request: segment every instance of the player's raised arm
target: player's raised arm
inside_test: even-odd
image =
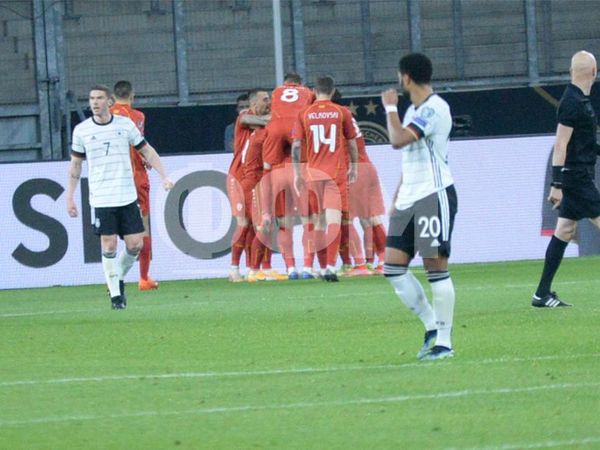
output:
[[[271,118],[270,114],[260,116],[251,114],[246,114],[240,117],[240,123],[247,127],[264,127],[267,125]]]
[[[390,143],[394,149],[399,149],[419,139],[419,138],[409,127],[403,127],[398,114],[397,103],[398,105],[398,95],[396,89],[388,89],[381,94],[382,104],[386,112],[386,122]]]

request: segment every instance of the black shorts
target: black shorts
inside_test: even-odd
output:
[[[99,235],[119,235],[121,238],[127,235],[145,232],[140,209],[136,201],[127,205],[116,207],[106,207],[94,208],[95,216],[94,225],[93,223],[95,233]]]
[[[559,217],[577,221],[586,218],[595,218],[600,216],[600,194],[595,186],[594,177],[594,168],[589,169],[574,169],[563,171],[563,198],[559,210]]]
[[[452,185],[443,190],[417,201],[412,207],[402,211],[394,210],[390,220],[386,246],[401,250],[413,258],[417,252],[424,258],[449,257],[451,250],[451,237],[454,225],[454,221],[457,210],[457,197],[455,187]]]

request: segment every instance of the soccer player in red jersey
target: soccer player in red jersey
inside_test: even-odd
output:
[[[374,254],[377,254],[379,264],[374,269],[375,273],[383,274],[383,267],[386,239],[386,232],[381,217],[385,212],[382,192],[376,168],[370,160],[367,153],[364,138],[354,117],[353,122],[357,133],[358,161],[358,181],[349,186],[349,217],[351,221],[358,216],[364,233],[364,242],[367,267],[373,268]],[[352,225],[350,231],[350,244],[352,248],[360,245],[356,231]],[[360,262],[355,257],[356,267],[349,273],[357,275],[364,274],[364,268],[360,266]]]
[[[139,254],[140,276],[138,286],[141,291],[157,289],[159,284],[149,276],[150,263],[152,256],[152,244],[150,232],[150,197],[149,199],[150,187],[149,178],[147,173],[147,169],[151,169],[140,153],[132,147],[130,150],[130,155],[135,185],[144,226],[143,243],[143,247]],[[113,114],[127,117],[132,120],[142,135],[144,135],[145,121],[145,115],[140,111],[133,108],[134,92],[132,85],[129,81],[121,80],[116,83],[113,89],[114,103],[109,111]]]
[[[334,103],[331,100],[335,90],[335,83],[331,76],[318,77],[315,88],[316,101],[300,113],[293,130],[292,154],[294,165],[294,185],[297,192],[302,191],[305,183],[300,166],[300,154],[303,142],[306,146],[307,156],[307,189],[316,193],[320,209],[319,223],[315,225],[316,230],[326,228],[326,233],[315,233],[319,248],[327,247],[327,265],[323,273],[324,281],[338,281],[335,266],[338,254],[340,239],[341,212],[347,202],[347,182],[355,182],[357,175],[358,150],[355,139],[356,132],[352,123],[352,116],[348,109]],[[344,151],[350,153],[350,169],[346,170]],[[348,141],[346,146],[344,140]]]
[[[250,226],[246,211],[245,193],[241,182],[243,175],[243,167],[242,160],[249,145],[249,139],[254,129],[266,126],[270,118],[270,115],[260,115],[255,112],[260,102],[270,102],[267,92],[259,90],[254,90],[249,93],[250,109],[240,112],[236,121],[234,135],[234,155],[228,172],[227,183],[227,190],[232,210],[232,215],[236,218],[237,226],[232,239],[232,263],[229,278],[231,282],[238,282],[245,281],[240,273],[239,268],[242,253],[246,250],[246,264],[250,267],[250,249],[253,238],[253,231]],[[267,95],[257,95],[261,92]]]
[[[295,260],[293,252],[293,237],[294,211],[297,207],[298,201],[293,185],[293,171],[291,167],[291,154],[292,130],[299,112],[314,101],[314,94],[311,89],[301,84],[301,77],[294,73],[287,73],[284,78],[284,83],[273,90],[271,112],[272,118],[267,127],[267,134],[263,147],[263,157],[264,167],[267,174],[263,196],[267,215],[271,214],[278,218],[279,228],[278,243],[283,255],[288,273],[290,279],[298,279],[299,275],[295,267]]]
[[[241,155],[241,178],[240,183],[244,197],[244,212],[249,225],[246,241],[246,254],[250,271],[247,277],[247,281],[282,280],[288,280],[287,275],[283,275],[271,268],[271,249],[264,245],[268,242],[265,233],[267,227],[262,224],[262,213],[260,193],[260,183],[263,173],[263,166],[262,151],[267,132],[265,128],[260,127],[253,130]],[[252,112],[259,116],[267,116],[270,111],[270,103],[269,92],[258,89],[250,93]],[[259,270],[262,266],[263,271]]]

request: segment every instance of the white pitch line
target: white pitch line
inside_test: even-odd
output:
[[[579,446],[600,443],[600,437],[584,437],[586,438],[581,438],[569,440],[554,440],[523,444],[525,443],[515,444],[502,444],[497,446],[475,447],[462,450],[509,450],[530,449]],[[444,450],[457,450],[455,447]]]
[[[314,402],[303,402],[283,404],[224,406],[174,411],[142,411],[127,413],[100,415],[65,416],[45,417],[21,420],[0,420],[0,427],[22,426],[79,421],[90,421],[126,418],[172,416],[228,413],[273,410],[287,410],[332,407],[340,407],[356,405],[389,404],[420,400],[438,400],[490,395],[509,395],[521,393],[529,393],[547,390],[558,390],[600,387],[600,382],[595,383],[570,383],[552,384],[513,388],[509,387],[490,389],[470,389],[427,394],[404,395],[374,398],[365,398],[350,400],[338,400]]]
[[[153,379],[157,380],[207,378],[226,378],[283,375],[331,373],[350,371],[383,370],[394,370],[414,368],[431,368],[432,363],[424,362],[415,362],[402,364],[345,366],[316,368],[311,367],[282,369],[271,369],[252,371],[206,372],[190,372],[159,374],[140,374],[61,378],[44,380],[20,380],[0,382],[0,388],[5,388],[23,386],[48,385],[57,385],[81,383],[124,381]],[[569,355],[565,356],[557,355],[551,355],[527,358],[502,358],[467,361],[461,362],[459,366],[472,365],[485,365],[544,361],[567,360],[583,358],[600,358],[600,353]],[[452,364],[452,361],[446,361],[445,364]]]

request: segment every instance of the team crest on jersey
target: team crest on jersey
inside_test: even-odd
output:
[[[430,118],[434,116],[435,112],[431,107],[424,107],[421,111],[420,116],[425,119],[426,119]]]
[[[388,143],[389,139],[387,134],[387,130],[382,126],[374,122],[366,121],[359,121],[358,124],[363,135],[365,140],[365,143],[369,144]]]
[[[97,228],[100,228],[101,223],[99,218],[95,218],[94,226]]]
[[[241,212],[243,208],[243,207],[242,203],[237,203],[236,208],[238,212]]]

